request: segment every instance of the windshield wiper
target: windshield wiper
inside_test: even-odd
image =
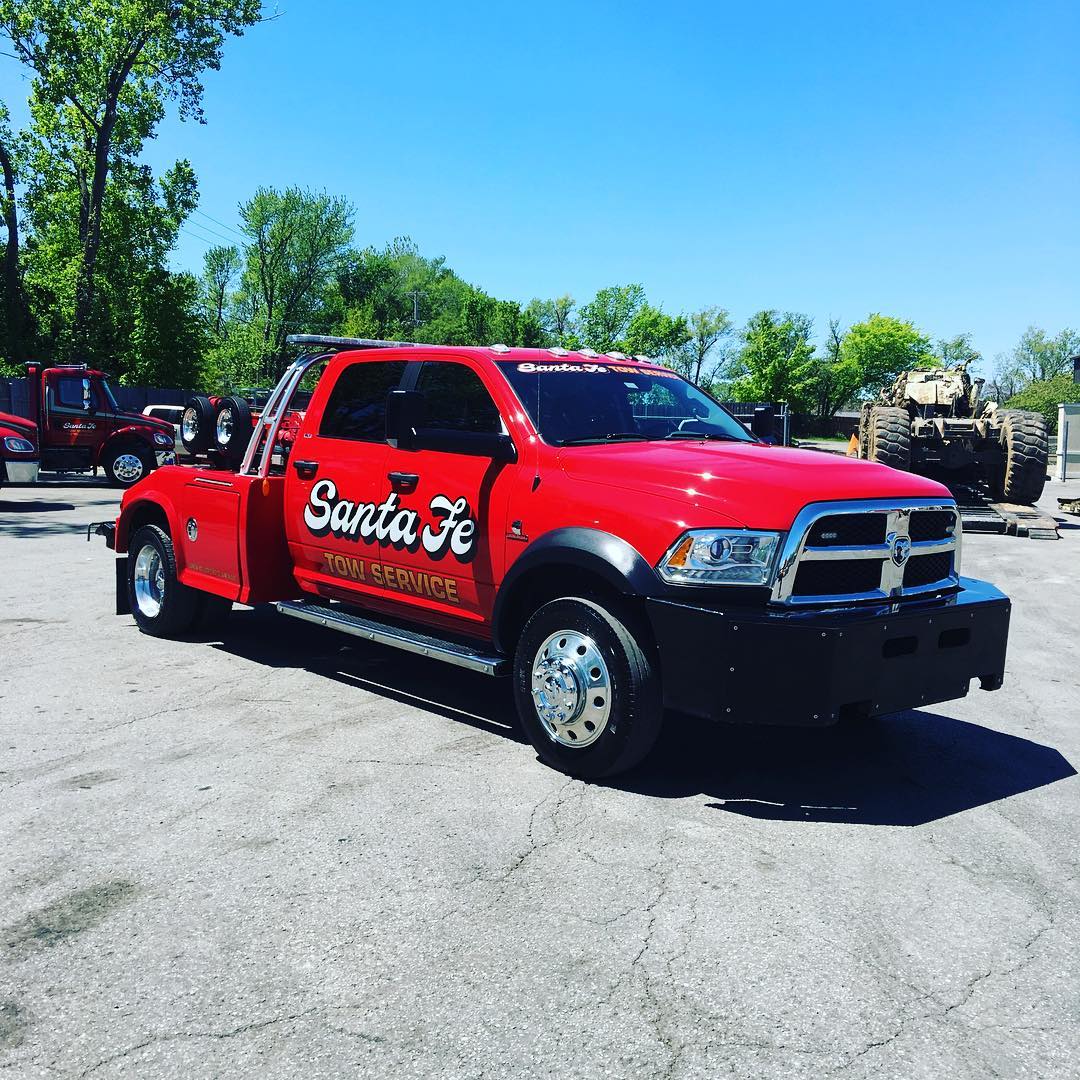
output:
[[[713,440],[746,442],[751,441],[732,434],[719,432],[707,433],[696,433],[688,431],[676,430],[665,436],[666,440],[676,439],[699,440]]]
[[[589,436],[563,440],[560,445],[565,446],[581,445],[620,441],[649,441],[647,437],[635,432],[614,432],[601,436]]]

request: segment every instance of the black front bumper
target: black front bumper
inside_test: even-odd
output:
[[[962,577],[959,593],[932,601],[821,611],[712,608],[666,599],[647,599],[647,606],[659,652],[666,707],[699,716],[744,723],[825,726],[844,718],[887,714],[966,696],[971,678],[979,678],[983,690],[996,690],[1002,684],[1011,606],[1008,598],[986,582]]]

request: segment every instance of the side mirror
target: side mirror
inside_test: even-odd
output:
[[[770,441],[775,438],[774,410],[770,405],[755,408],[750,427],[751,433],[760,441]]]
[[[422,427],[426,416],[425,400],[423,394],[416,391],[393,390],[387,395],[385,416],[386,442],[399,449],[411,450],[416,448],[416,437],[417,429]]]
[[[432,428],[420,428],[415,434],[414,449],[423,449],[488,458],[500,462],[512,462],[517,460],[517,453],[513,441],[509,435],[498,433],[462,431]]]

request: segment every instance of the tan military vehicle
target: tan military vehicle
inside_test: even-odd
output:
[[[947,480],[986,479],[994,500],[1033,505],[1041,495],[1046,478],[1049,433],[1044,417],[1037,413],[1000,408],[996,402],[980,400],[984,380],[969,377],[966,363],[955,368],[906,371],[891,386],[882,390],[877,401],[863,403],[860,418],[858,456],[897,468],[926,474]]]

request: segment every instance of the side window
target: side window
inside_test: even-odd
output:
[[[426,410],[426,428],[467,432],[498,433],[503,430],[497,407],[479,377],[472,369],[458,363],[426,361],[422,367],[416,389],[424,394]]]
[[[390,390],[398,387],[406,365],[404,361],[359,361],[346,368],[340,375],[329,396],[320,427],[320,436],[376,442],[385,439],[385,416],[386,398]]]
[[[55,402],[58,407],[82,411],[88,408],[91,400],[89,380],[78,377],[59,377],[55,384]]]

